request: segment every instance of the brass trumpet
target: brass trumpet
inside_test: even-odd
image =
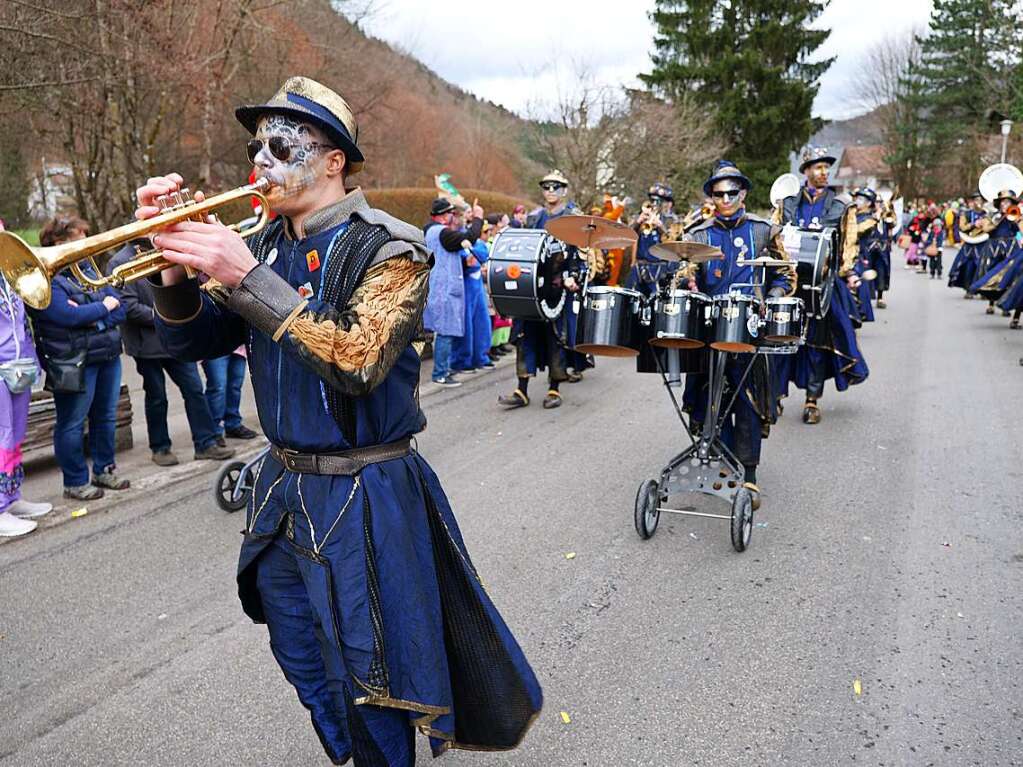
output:
[[[203,221],[217,209],[239,200],[255,197],[261,204],[260,220],[247,228],[235,223],[228,227],[245,237],[255,234],[268,224],[270,204],[265,195],[271,183],[263,177],[254,183],[210,197],[200,202],[191,199],[186,190],[160,200],[165,209],[152,218],[135,222],[79,240],[48,247],[32,247],[11,232],[0,232],[0,272],[11,287],[29,307],[42,310],[51,303],[51,280],[64,269],[69,268],[84,288],[96,290],[108,286],[116,288],[174,266],[158,249],[138,253],[135,258],[115,268],[110,275],[104,277],[94,261],[95,256],[177,223],[188,220]],[[82,267],[83,261],[89,261],[98,277],[88,274]]]

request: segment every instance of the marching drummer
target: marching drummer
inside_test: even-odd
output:
[[[563,403],[559,384],[568,381],[573,382],[581,379],[581,371],[585,364],[585,357],[567,348],[574,344],[574,315],[567,311],[555,322],[515,319],[512,330],[512,338],[517,348],[516,361],[517,388],[509,395],[499,397],[498,403],[511,410],[529,405],[528,388],[529,379],[545,368],[548,372],[548,391],[543,402],[544,409],[555,409]],[[568,199],[569,181],[559,170],[553,170],[540,181],[545,204],[528,216],[527,229],[543,229],[547,221],[566,215],[579,214],[578,208]],[[570,292],[578,292],[579,286],[576,277],[578,266],[576,248],[569,248],[562,283]]]
[[[745,200],[752,183],[732,162],[720,159],[704,185],[704,192],[713,200],[714,216],[690,231],[684,238],[718,248],[724,256],[690,269],[689,288],[713,297],[738,292],[758,298],[791,296],[797,287],[795,267],[754,267],[750,262],[759,257],[789,260],[780,235],[767,220],[746,212]],[[732,391],[741,388],[723,431],[724,438],[745,468],[745,485],[753,495],[754,509],[760,505],[757,471],[761,450],[762,428],[773,422],[774,416],[767,357],[758,354],[744,386],[741,381],[750,363],[748,353],[728,356],[725,378]],[[684,401],[692,416],[694,428],[706,418],[708,376],[690,374],[687,378]],[[726,400],[732,396],[726,392]]]

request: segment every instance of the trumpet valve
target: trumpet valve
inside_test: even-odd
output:
[[[168,195],[159,195],[155,200],[158,206],[163,210],[168,210],[170,207],[170,200]]]

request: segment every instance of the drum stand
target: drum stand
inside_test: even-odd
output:
[[[744,551],[750,543],[753,525],[752,495],[744,485],[746,469],[721,438],[724,426],[759,354],[794,353],[797,347],[776,349],[760,348],[753,353],[726,405],[722,406],[726,388],[726,368],[730,352],[711,348],[707,410],[703,427],[695,434],[680,405],[659,357],[655,357],[663,382],[690,443],[688,447],[671,459],[661,472],[659,480],[646,480],[638,490],[635,507],[635,526],[641,538],[649,539],[656,530],[661,512],[729,521],[732,546],[738,552]],[[720,498],[730,504],[730,514],[717,514],[697,511],[691,507],[673,508],[667,506],[669,497],[685,493],[697,493]],[[792,265],[789,261],[759,259],[755,265],[762,266],[760,281],[750,284],[738,284],[730,287],[753,287],[762,297],[767,267]]]

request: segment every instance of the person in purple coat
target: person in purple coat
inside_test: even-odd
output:
[[[53,510],[50,503],[33,503],[20,498],[20,489],[24,475],[21,448],[26,432],[32,384],[37,376],[37,361],[35,349],[28,331],[24,304],[0,275],[0,371],[3,375],[3,382],[0,386],[0,537],[13,537],[32,532],[38,524],[33,520]],[[0,232],[4,228],[0,221]]]

